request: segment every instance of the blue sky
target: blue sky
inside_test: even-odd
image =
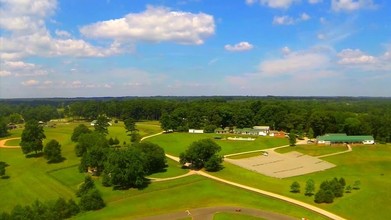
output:
[[[350,96],[391,96],[391,2],[387,0],[174,0],[141,1],[131,0],[0,0],[0,98],[61,97],[122,96],[138,96],[173,95],[177,96],[204,95]]]

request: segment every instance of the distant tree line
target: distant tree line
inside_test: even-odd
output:
[[[48,102],[41,101],[42,105],[32,105],[36,102],[10,102],[2,101],[0,107],[0,117],[6,122],[17,121],[21,118],[25,120],[33,119],[44,121],[60,117],[70,117],[77,120],[94,120],[100,115],[105,115],[109,117],[124,120],[131,118],[136,121],[143,120],[160,120],[162,127],[166,130],[185,131],[190,128],[203,129],[208,132],[213,132],[215,128],[235,127],[239,128],[250,127],[257,125],[267,125],[276,130],[290,131],[294,129],[297,134],[306,134],[314,137],[328,133],[334,133],[343,132],[349,135],[356,135],[365,134],[374,135],[375,139],[384,142],[391,142],[391,98],[351,98],[347,97],[331,98],[314,97],[310,98],[258,97],[178,97],[174,98],[154,97],[156,98],[110,99],[52,100]],[[16,114],[20,115],[19,119]]]

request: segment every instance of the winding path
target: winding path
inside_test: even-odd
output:
[[[317,207],[298,200],[294,199],[281,195],[271,192],[251,187],[241,184],[216,177],[207,173],[203,171],[194,171],[194,174],[202,175],[202,176],[230,185],[254,192],[274,198],[282,200],[290,203],[296,205],[300,206],[320,214],[327,217],[331,219],[340,220],[345,220],[345,218],[330,212]],[[179,158],[168,154],[166,154],[166,156],[178,162],[179,162]],[[142,140],[144,140],[150,137],[162,134],[163,132],[157,134],[148,136],[143,138]],[[281,148],[281,147],[277,147],[277,148],[273,148],[273,150],[279,148]],[[287,146],[282,146],[282,147],[286,147]]]
[[[20,139],[20,137],[16,137],[18,138],[12,138],[0,140],[0,148],[15,149],[17,149],[21,147],[19,146],[6,146],[5,144],[6,142],[11,140]]]

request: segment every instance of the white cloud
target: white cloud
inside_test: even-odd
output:
[[[296,24],[300,22],[309,20],[311,18],[307,13],[302,13],[299,17],[295,18],[294,18],[290,16],[274,16],[273,20],[273,24],[276,25],[291,25]]]
[[[282,48],[281,51],[283,54],[284,55],[289,55],[287,54],[291,53],[291,49],[288,47],[286,46]]]
[[[274,16],[273,20],[273,24],[278,25],[292,25],[296,22],[295,21],[292,17],[288,16]]]
[[[13,75],[18,77],[33,76],[43,76],[48,74],[49,73],[40,66],[31,63],[27,63],[22,61],[7,61],[5,60],[0,63],[2,70],[9,73],[8,75]]]
[[[71,36],[72,35],[68,32],[63,30],[56,30],[55,33],[58,37],[63,38],[70,38]]]
[[[39,84],[39,81],[35,80],[31,79],[33,80],[24,81],[21,83],[22,85],[27,86],[34,86]]]
[[[11,74],[11,72],[4,70],[0,70],[0,76],[3,77],[10,76]]]
[[[326,38],[327,37],[323,34],[319,33],[318,35],[317,33],[317,38],[320,40],[325,40]]]
[[[302,13],[300,17],[301,20],[304,21],[309,20],[311,17],[306,13]]]
[[[73,39],[69,32],[62,30],[55,30],[55,36],[51,35],[46,26],[46,22],[55,12],[57,5],[57,0],[0,0],[1,5],[0,12],[0,28],[5,31],[0,38],[0,42],[2,46],[0,53],[0,59],[5,60],[19,60],[26,57],[33,56],[65,56],[88,57],[96,57],[109,56],[115,54],[132,51],[127,44],[121,44],[116,42],[106,47],[97,47],[81,39]]]
[[[372,0],[332,0],[331,4],[332,10],[337,12],[342,11],[353,11],[361,9],[375,8],[376,6],[373,2]]]
[[[265,5],[271,8],[280,8],[285,9],[289,8],[292,4],[296,2],[300,2],[300,0],[246,0],[246,4],[250,5],[254,4],[258,2],[263,5]]]
[[[210,15],[202,13],[195,14],[187,12],[177,11],[171,11],[169,8],[148,6],[146,11],[139,13],[132,13],[127,15],[123,18],[104,21],[99,22],[80,28],[80,32],[85,36],[92,38],[101,38],[112,39],[120,41],[148,41],[155,42],[170,41],[182,44],[203,44],[206,38],[214,34],[215,30],[214,18]]]
[[[224,46],[225,50],[233,52],[238,52],[247,51],[253,49],[254,46],[248,42],[241,42],[234,45],[232,45],[228,44]]]
[[[329,57],[321,51],[315,50],[295,52],[291,52],[289,49],[289,53],[284,56],[283,58],[267,60],[262,62],[259,67],[260,72],[262,75],[273,76],[283,75],[300,74],[312,74],[316,71],[325,67],[330,61]]]
[[[309,0],[307,1],[311,4],[316,4],[321,2],[324,0]]]
[[[373,56],[367,55],[360,50],[358,49],[343,49],[337,56],[341,59],[337,62],[340,64],[365,64],[372,63],[376,62],[376,58]]]

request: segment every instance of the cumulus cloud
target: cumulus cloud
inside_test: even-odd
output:
[[[234,45],[230,45],[230,44],[225,45],[225,50],[233,52],[238,52],[247,51],[253,49],[254,46],[248,42],[244,42],[246,41],[242,42],[241,42]]]
[[[276,25],[292,25],[296,22],[295,21],[292,17],[288,16],[274,16],[273,20],[273,24]]]
[[[373,56],[368,55],[362,52],[361,50],[357,49],[343,49],[337,56],[341,59],[337,62],[340,64],[365,64],[372,63],[376,62],[376,58]]]
[[[35,80],[32,79],[32,80],[23,81],[21,84],[25,86],[34,86],[39,84],[39,81]]]
[[[0,76],[3,77],[10,76],[11,74],[11,72],[4,70],[0,70]]]
[[[42,67],[35,64],[23,62],[24,61],[7,61],[5,60],[0,63],[4,72],[8,73],[7,76],[12,75],[19,77],[32,76],[43,76],[48,74],[48,72],[42,68]]]
[[[372,0],[332,0],[331,4],[332,10],[337,12],[342,11],[353,11],[361,9],[375,8],[376,6],[373,2]]]
[[[273,23],[275,25],[291,25],[296,24],[300,22],[309,20],[311,17],[306,13],[302,13],[299,17],[295,18],[294,18],[290,16],[274,16],[272,24]]]
[[[72,38],[71,34],[63,30],[56,30],[53,37],[47,27],[46,22],[55,12],[57,5],[57,0],[0,0],[2,6],[0,9],[0,28],[4,31],[0,39],[2,47],[0,54],[0,59],[5,60],[20,60],[29,56],[66,56],[89,57],[99,57],[108,56],[120,53],[131,51],[132,47],[118,42],[114,42],[110,45],[99,47],[93,45],[81,39],[76,39]]]
[[[170,41],[182,44],[203,44],[206,38],[214,34],[215,30],[215,25],[213,16],[207,14],[201,13],[196,14],[187,12],[177,11],[171,11],[169,8],[148,6],[146,11],[139,13],[131,13],[122,18],[104,21],[99,22],[82,27],[79,31],[85,36],[91,38],[99,38],[112,39],[120,41],[148,41],[155,42]]]
[[[307,1],[311,4],[316,4],[321,2],[324,0],[309,0]]]
[[[264,5],[271,8],[280,8],[285,9],[289,8],[292,4],[296,2],[300,2],[300,0],[246,0],[246,4],[251,5],[252,5],[258,2],[262,5]]]

